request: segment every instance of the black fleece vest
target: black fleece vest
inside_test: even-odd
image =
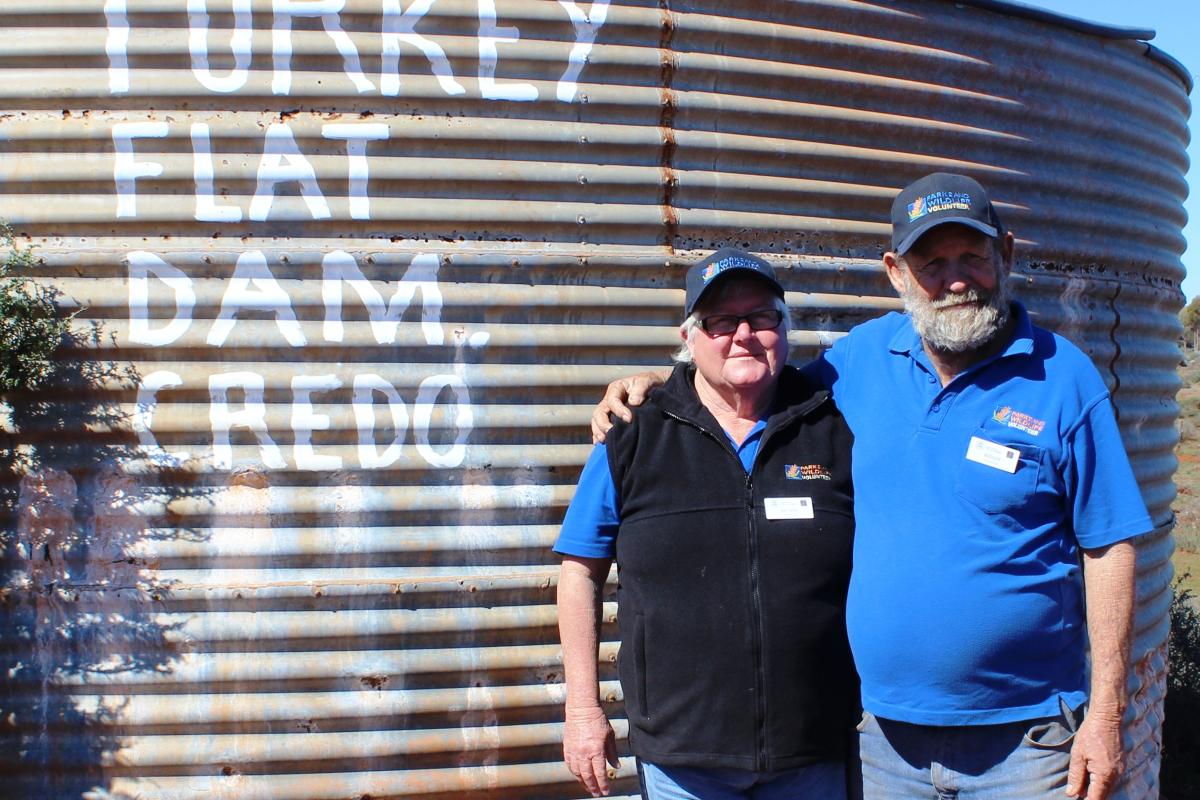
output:
[[[633,424],[617,423],[607,437],[609,464],[619,497],[621,522],[616,542],[619,585],[620,673],[634,754],[652,763],[775,771],[845,757],[858,710],[858,685],[846,637],[844,615],[853,539],[853,502],[850,467],[851,433],[825,390],[814,389],[794,368],[785,368],[751,476],[746,474],[731,442],[695,394],[692,368],[682,366],[636,410]]]

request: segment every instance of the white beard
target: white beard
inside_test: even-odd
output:
[[[972,289],[960,294],[946,295],[932,301],[924,295],[906,268],[904,272],[905,291],[900,294],[915,329],[925,343],[936,351],[959,354],[979,349],[990,342],[1005,326],[1009,318],[1011,297],[1006,280],[1000,276],[995,289],[990,292]]]

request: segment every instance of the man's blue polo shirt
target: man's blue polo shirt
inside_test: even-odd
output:
[[[569,506],[554,551],[562,554],[585,558],[613,558],[615,554],[615,541],[620,520],[617,492],[608,464],[606,447],[602,444],[594,447],[581,473],[575,493]],[[739,446],[730,439],[745,470],[749,474],[753,466],[768,418],[765,417],[757,422]]]
[[[856,538],[847,609],[848,633],[861,678],[864,708],[881,717],[920,724],[953,725],[1002,723],[1058,713],[1060,698],[1073,707],[1085,700],[1085,626],[1078,548],[1098,548],[1147,531],[1152,527],[1126,455],[1104,383],[1087,357],[1064,338],[1034,327],[1018,303],[1015,335],[1007,349],[942,386],[907,316],[897,312],[856,327],[807,369],[829,385],[855,436],[853,450]]]

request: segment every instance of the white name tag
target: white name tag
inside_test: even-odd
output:
[[[970,441],[969,447],[966,455],[967,459],[984,465],[1010,473],[1014,473],[1019,463],[1020,451],[973,436]]]
[[[814,512],[811,497],[769,497],[764,499],[766,517],[771,520],[780,519],[814,519]]]

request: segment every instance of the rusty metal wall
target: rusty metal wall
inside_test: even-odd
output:
[[[553,606],[556,560],[548,550],[587,451],[587,412],[610,377],[666,361],[688,260],[724,244],[763,252],[780,265],[798,318],[792,350],[799,361],[858,322],[898,306],[879,269],[890,199],[901,185],[931,169],[966,170],[988,184],[1019,239],[1019,292],[1042,322],[1084,346],[1113,388],[1123,432],[1158,529],[1140,542],[1138,626],[1127,737],[1133,758],[1121,798],[1156,797],[1170,572],[1172,478],[1188,89],[1173,63],[1125,30],[1076,27],[999,2],[809,0],[779,3],[523,0],[6,0],[0,9],[0,213],[40,258],[39,272],[78,313],[54,388],[5,397],[1,774],[6,796],[48,798],[579,798],[559,758],[561,670]],[[604,696],[623,736],[610,596],[602,649]],[[616,792],[637,795],[631,759],[624,761]]]

